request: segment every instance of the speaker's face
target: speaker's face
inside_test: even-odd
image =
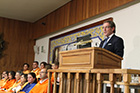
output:
[[[112,29],[109,23],[104,23],[103,26],[104,35],[108,37],[108,36],[112,34],[115,28],[113,27]]]

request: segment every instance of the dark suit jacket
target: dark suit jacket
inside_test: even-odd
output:
[[[124,46],[123,39],[115,35],[113,35],[107,43],[104,48],[122,57],[123,57],[124,51]],[[102,48],[104,41],[104,39],[100,44],[99,48],[100,46]]]

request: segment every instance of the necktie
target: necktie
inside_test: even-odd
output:
[[[104,48],[107,43],[107,39],[108,41],[109,37],[107,37],[104,42],[102,48]]]

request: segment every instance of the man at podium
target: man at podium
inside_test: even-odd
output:
[[[123,57],[124,51],[124,46],[123,39],[115,35],[115,31],[116,33],[115,29],[116,27],[114,22],[109,20],[107,22],[106,20],[103,24],[103,27],[104,35],[107,37],[101,42],[99,47],[106,49],[122,57]]]

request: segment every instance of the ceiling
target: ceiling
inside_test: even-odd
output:
[[[62,6],[68,2],[72,0],[0,0],[0,17],[2,17],[18,20],[29,22],[33,22],[32,23],[40,19],[48,14],[53,11]]]

